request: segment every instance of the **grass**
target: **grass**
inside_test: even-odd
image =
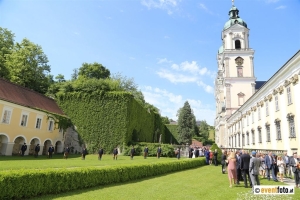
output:
[[[295,195],[284,196],[280,195],[271,196],[251,195],[251,188],[244,188],[242,184],[229,189],[228,174],[221,174],[221,167],[209,166],[205,166],[199,168],[190,170],[158,176],[130,182],[97,187],[69,192],[55,195],[48,195],[35,198],[37,200],[46,200],[50,199],[61,200],[78,200],[84,199],[86,200],[103,199],[107,200],[112,199],[147,199],[157,199],[161,200],[168,199],[200,199],[213,200],[217,199],[226,200],[236,199],[240,200],[253,199],[278,199],[282,200],[289,199],[300,199],[300,189],[296,189]],[[262,179],[261,181],[261,185],[284,185],[281,183],[275,182]]]
[[[81,155],[71,155],[67,160],[63,159],[63,155],[54,155],[52,159],[49,159],[45,156],[39,156],[37,159],[32,156],[27,156],[23,157],[17,156],[0,156],[0,171],[7,170],[30,169],[35,169],[58,168],[69,168],[76,167],[97,166],[102,167],[107,166],[124,164],[141,163],[151,163],[159,161],[161,162],[165,161],[169,161],[171,159],[176,160],[176,158],[169,158],[161,157],[159,160],[155,157],[149,157],[145,159],[141,156],[135,156],[132,161],[129,156],[118,156],[118,160],[113,160],[112,155],[103,155],[102,160],[98,160],[97,155],[87,155],[85,160],[81,160]],[[184,159],[186,158],[181,158]]]

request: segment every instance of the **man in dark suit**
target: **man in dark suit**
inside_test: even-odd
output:
[[[144,148],[144,159],[146,159],[148,155],[148,152],[149,150],[147,146]]]
[[[48,158],[52,158],[53,152],[54,152],[54,148],[51,144],[50,147],[48,149]]]
[[[21,148],[21,156],[24,156],[25,151],[27,150],[27,146],[26,143],[24,143]]]
[[[241,166],[241,160],[240,156],[242,155],[241,152],[242,151],[237,151],[236,154],[236,162],[237,176],[237,182],[238,186],[240,184],[239,181],[242,181],[242,177]]]
[[[130,151],[130,155],[132,161],[135,153],[135,151],[134,146],[133,145]]]
[[[278,182],[277,177],[275,175],[275,168],[274,163],[275,165],[274,159],[272,155],[272,152],[269,152],[269,154],[265,156],[265,164],[267,175],[268,180],[270,180],[270,172],[272,172],[272,177],[275,182]]]
[[[218,166],[218,163],[217,159],[218,153],[216,148],[213,154],[213,161],[215,166]]]
[[[299,189],[300,185],[300,170],[298,167],[297,169],[297,164],[299,164],[299,161],[297,159],[297,154],[296,152],[294,153],[292,158],[290,158],[290,163],[288,164],[292,167],[292,171],[294,174],[295,183],[296,187],[298,187]]]
[[[101,160],[102,158],[102,154],[103,156],[104,152],[103,148],[100,148],[98,152],[98,160]]]
[[[157,158],[159,159],[161,155],[162,151],[161,147],[159,146],[157,150]]]
[[[35,148],[35,152],[34,157],[38,157],[38,154],[40,150],[40,147],[38,143]]]
[[[250,182],[250,187],[252,187],[251,178],[250,180],[249,171],[250,158],[251,160],[250,156],[247,151],[243,150],[241,157],[240,156],[241,161],[240,165],[242,166],[240,166],[243,176],[245,189],[246,188],[248,187],[247,181],[247,177],[248,175],[249,184]]]

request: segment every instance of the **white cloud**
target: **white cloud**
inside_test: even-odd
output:
[[[130,60],[135,60],[137,58],[133,57],[129,57]]]
[[[158,59],[158,63],[157,61],[158,64],[168,63],[172,63],[172,61],[171,61],[166,58],[161,58],[163,59]]]
[[[175,74],[171,72],[170,71],[165,69],[162,69],[156,73],[162,78],[164,78],[170,81],[171,82],[176,84],[177,83],[182,83],[195,82],[197,81],[197,77],[195,76],[189,76],[177,73],[178,74]]]
[[[285,9],[287,7],[282,5],[280,6],[279,6],[275,8],[276,10],[281,9]]]
[[[210,14],[213,15],[214,13],[210,10],[202,3],[200,3],[199,6],[201,9]]]
[[[201,81],[199,81],[198,83],[197,81],[197,85],[201,86],[207,93],[209,93],[213,94],[214,92],[214,88],[209,85],[206,84]]]
[[[164,59],[159,59],[158,64],[170,64],[170,69],[162,68],[158,71],[156,72],[159,76],[160,77],[166,79],[172,83],[176,84],[177,83],[195,83],[202,88],[208,93],[213,93],[213,87],[204,83],[203,80],[204,77],[207,76],[214,79],[216,73],[214,72],[209,71],[206,67],[202,67],[202,68],[198,65],[196,61],[190,61],[192,62],[185,61],[179,64],[173,63],[166,58],[162,58]]]
[[[145,6],[149,9],[155,8],[153,9],[159,9],[166,10],[169,15],[173,14],[174,11],[176,11],[176,9],[180,0],[142,0],[141,3],[141,4]]]
[[[143,92],[145,100],[149,103],[157,107],[161,112],[161,116],[166,116],[171,119],[176,120],[177,120],[177,111],[184,105],[185,101],[188,101],[190,105],[197,120],[206,120],[208,124],[213,125],[214,120],[215,116],[215,111],[210,108],[214,106],[207,105],[203,105],[201,101],[200,100],[190,99],[186,99],[184,98],[180,95],[174,94],[166,90],[158,88],[153,88],[150,86],[146,86],[141,88],[142,93]]]

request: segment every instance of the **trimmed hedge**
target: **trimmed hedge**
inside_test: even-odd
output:
[[[58,169],[25,170],[20,170],[4,171],[0,172],[0,199],[21,199],[47,194],[55,194],[72,190],[85,188],[102,185],[117,183],[139,179],[187,169],[193,168],[205,165],[205,159],[201,158],[196,159],[174,160],[167,162],[161,162],[149,164],[142,164],[104,167],[90,167],[80,168]]]
[[[144,149],[147,145],[148,149],[148,156],[151,157],[156,157],[157,155],[157,150],[160,145],[162,150],[161,157],[175,157],[174,146],[169,144],[150,143],[146,143],[142,142],[141,143],[137,143],[133,144],[135,149],[135,155],[138,156],[143,155],[144,151]],[[126,146],[124,151],[123,155],[130,155],[131,146]]]
[[[108,153],[111,153],[113,149],[118,145],[122,150],[124,146],[128,145],[132,142],[158,142],[160,134],[162,134],[162,142],[164,138],[164,127],[160,115],[145,108],[139,103],[134,98],[130,93],[124,92],[100,92],[96,91],[92,93],[74,92],[60,94],[57,99],[57,103],[70,118],[75,125],[80,136],[87,145],[88,151],[92,153],[97,151],[100,146]]]
[[[177,131],[178,125],[168,124],[166,124],[165,127],[165,141],[166,143],[179,144],[178,141],[178,129]]]

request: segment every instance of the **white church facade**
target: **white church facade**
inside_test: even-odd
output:
[[[239,16],[239,10],[233,5],[229,12],[230,19],[226,23],[222,32],[222,45],[219,49],[217,56],[218,71],[215,83],[216,114],[215,123],[215,140],[219,147],[230,149],[254,149],[258,151],[275,151],[280,152],[287,151],[291,156],[291,152],[296,152],[300,153],[299,114],[300,116],[300,87],[298,81],[300,73],[300,50],[288,61],[267,81],[256,81],[253,62],[254,56],[254,50],[250,48],[249,39],[249,30],[246,23]]]

